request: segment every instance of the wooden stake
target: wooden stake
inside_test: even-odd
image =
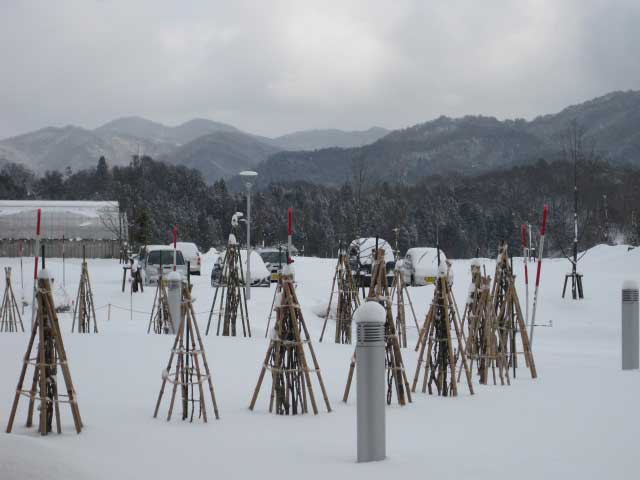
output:
[[[178,389],[180,385],[182,411],[183,409],[182,419],[192,421],[197,408],[198,413],[205,423],[208,421],[204,389],[203,384],[207,382],[215,417],[219,420],[219,413],[214,391],[211,372],[206,357],[204,346],[197,323],[191,297],[190,291],[187,285],[183,283],[182,290],[182,297],[181,318],[171,351],[168,363],[163,373],[163,377],[153,416],[157,417],[167,382],[171,383],[172,387],[167,422],[171,419]],[[198,395],[196,399],[193,386],[197,386]],[[174,359],[176,358],[175,371],[171,371]],[[204,369],[202,373],[200,360]]]
[[[54,417],[56,419],[56,432],[61,433],[59,402],[69,403],[77,433],[81,432],[83,425],[69,368],[68,361],[56,313],[49,278],[41,273],[36,294],[37,308],[36,318],[33,327],[25,356],[7,426],[7,434],[12,431],[20,396],[23,395],[29,397],[29,405],[26,426],[31,427],[35,401],[40,400],[40,412],[38,429],[41,435],[46,435],[52,431]],[[58,366],[61,369],[67,392],[62,401],[59,397],[57,375]],[[31,390],[24,390],[23,386],[29,364],[35,366]],[[38,338],[37,356],[32,358],[31,356],[36,337]]]
[[[243,337],[251,337],[251,330],[244,286],[245,280],[239,246],[235,240],[235,236],[231,236],[223,260],[221,277],[215,290],[207,324],[206,334],[208,334],[216,307],[216,300],[219,299],[216,335],[220,335],[222,326],[222,336],[236,336],[238,315],[239,314]]]
[[[340,249],[333,279],[331,292],[319,341],[322,342],[325,331],[330,314],[334,293],[336,293],[337,304],[336,309],[336,324],[335,343],[352,344],[351,334],[352,328],[351,324],[353,315],[360,303],[357,287],[354,280],[346,252]]]
[[[315,397],[310,373],[315,373],[321,390],[327,411],[331,411],[329,400],[322,377],[320,369],[300,307],[291,276],[283,274],[280,278],[282,294],[280,302],[276,307],[276,325],[250,402],[249,409],[254,409],[266,371],[270,369],[272,377],[272,385],[270,393],[269,411],[281,415],[292,415],[308,413],[308,400],[311,404],[314,415],[318,413],[318,408]],[[313,361],[313,369],[310,369],[306,359],[305,346],[306,345]]]
[[[91,333],[91,327],[93,322],[93,332],[98,333],[97,321],[91,284],[86,260],[84,257],[81,268],[81,273],[78,291],[74,310],[72,326],[72,332],[74,332],[77,321],[78,327],[78,333]]]
[[[23,333],[24,332],[24,328],[19,308],[12,288],[11,279],[11,267],[5,267],[5,272],[6,284],[2,302],[0,309],[0,332],[17,332],[19,327]]]
[[[438,395],[447,396],[457,396],[458,392],[456,372],[456,366],[459,361],[466,375],[468,389],[470,394],[474,394],[471,373],[466,359],[464,339],[460,322],[458,310],[453,297],[446,272],[441,270],[436,281],[433,301],[427,315],[419,337],[418,345],[420,352],[418,358],[412,389],[414,393],[422,370],[424,370],[422,389],[423,393],[428,389],[429,394],[433,394],[433,385]],[[452,326],[455,333],[456,346],[454,350],[454,339],[452,333]]]
[[[393,318],[392,309],[392,301],[388,288],[383,249],[378,249],[375,258],[367,301],[377,301],[386,309],[385,337],[386,349],[387,392],[387,404],[391,404],[394,390],[399,405],[403,406],[412,401],[409,385],[402,357],[399,338]],[[351,360],[345,389],[342,401],[347,402],[355,370],[356,362],[355,352]]]

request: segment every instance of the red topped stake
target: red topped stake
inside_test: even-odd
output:
[[[538,295],[540,279],[541,275],[541,267],[543,255],[544,242],[544,238],[546,230],[546,226],[548,214],[548,205],[544,205],[540,241],[540,245],[538,253],[538,261],[536,277],[536,281],[534,297],[529,340],[531,345],[533,341],[533,336]]]

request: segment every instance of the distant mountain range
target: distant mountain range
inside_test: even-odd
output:
[[[132,155],[140,153],[171,163],[199,169],[207,181],[211,182],[219,178],[229,178],[240,170],[255,167],[272,154],[283,150],[303,148],[322,148],[332,146],[353,147],[372,142],[389,132],[378,127],[363,131],[319,130],[301,131],[273,139],[244,132],[233,126],[205,119],[194,119],[174,127],[168,126],[139,117],[124,117],[109,122],[93,130],[73,126],[51,127],[0,141],[0,164],[11,162],[23,164],[41,175],[47,170],[63,170],[69,167],[74,171],[95,166],[100,156],[105,156],[111,165],[128,165]]]
[[[264,185],[271,181],[281,181],[285,171],[287,180],[299,180],[328,185],[341,185],[350,179],[358,165],[366,166],[366,179],[411,183],[424,176],[453,174],[472,175],[533,162],[540,158],[553,160],[561,157],[559,137],[574,118],[585,133],[585,144],[594,145],[596,154],[613,163],[640,165],[640,91],[615,92],[578,105],[569,107],[556,114],[541,116],[531,121],[519,120],[498,120],[491,117],[471,116],[455,119],[444,117],[408,128],[394,131],[371,144],[354,148],[332,148],[300,152],[279,152],[257,167],[260,182]]]
[[[442,117],[404,129],[392,131],[377,127],[362,131],[322,130],[299,131],[276,138],[268,138],[244,132],[233,126],[205,119],[194,119],[172,128],[140,117],[119,118],[93,130],[73,126],[51,127],[0,141],[0,164],[11,162],[24,164],[40,175],[47,170],[82,169],[95,166],[100,156],[105,156],[110,165],[126,165],[139,151],[156,159],[200,170],[208,183],[220,178],[230,179],[240,170],[251,168],[260,172],[259,182],[264,185],[271,181],[299,180],[328,185],[339,185],[349,181],[355,169],[365,168],[367,179],[412,183],[418,178],[431,175],[475,174],[532,162],[541,157],[552,161],[560,155],[558,136],[574,118],[584,130],[588,141],[593,144],[600,155],[614,163],[640,164],[640,91],[612,92],[587,102],[567,108],[556,114],[542,116],[532,120],[498,120],[492,117],[474,116],[455,118]]]
[[[47,170],[63,170],[70,166],[74,171],[96,165],[100,156],[105,156],[111,165],[127,165],[133,155],[140,153],[156,158],[173,152],[181,145],[189,142],[203,135],[218,131],[238,131],[234,127],[208,120],[195,119],[175,127],[169,127],[138,117],[126,117],[108,123],[93,130],[89,130],[75,126],[51,127],[0,141],[0,157],[7,161],[24,164],[40,175]]]
[[[278,137],[273,140],[274,144],[284,150],[296,151],[297,150],[313,150],[331,147],[337,147],[346,148],[363,146],[372,143],[388,134],[390,131],[380,127],[373,127],[363,131],[344,131],[336,129],[314,130],[299,131]]]

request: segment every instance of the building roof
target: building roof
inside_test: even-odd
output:
[[[36,235],[37,209],[40,208],[42,212],[41,227],[41,235],[43,239],[81,239],[102,240],[107,239],[114,240],[118,239],[120,230],[119,205],[117,201],[82,201],[0,200],[0,239],[33,239]]]

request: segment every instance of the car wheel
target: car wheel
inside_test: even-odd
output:
[[[412,287],[415,286],[415,278],[413,274],[411,276],[410,286],[411,285]]]

